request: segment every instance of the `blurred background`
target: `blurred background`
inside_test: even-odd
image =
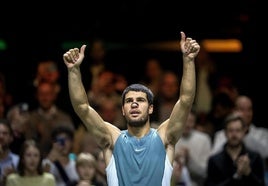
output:
[[[181,56],[178,48],[180,37],[180,31],[184,31],[187,36],[194,38],[200,42],[217,68],[217,75],[229,78],[241,94],[249,95],[253,99],[254,105],[254,119],[257,125],[265,126],[268,121],[264,110],[267,91],[263,85],[264,73],[264,64],[257,54],[257,13],[255,0],[233,1],[229,0],[221,1],[214,1],[208,0],[202,1],[146,0],[126,1],[120,0],[111,1],[103,0],[83,2],[67,2],[60,4],[55,2],[41,1],[28,5],[27,2],[8,2],[2,9],[1,14],[0,45],[0,72],[4,75],[6,83],[6,90],[13,96],[13,103],[24,101],[30,101],[35,98],[31,88],[35,75],[37,63],[46,60],[52,60],[57,62],[59,68],[62,87],[59,102],[66,110],[72,112],[68,97],[66,69],[62,60],[63,53],[73,47],[79,47],[83,44],[90,46],[94,38],[100,38],[104,42],[107,53],[107,64],[113,70],[124,75],[130,83],[140,81],[145,62],[150,57],[157,57],[165,68],[180,71]],[[87,75],[85,71],[84,80],[87,81]]]

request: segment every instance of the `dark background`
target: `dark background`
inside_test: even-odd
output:
[[[6,2],[1,8],[1,20],[0,39],[4,40],[7,45],[6,50],[0,50],[0,72],[5,73],[8,91],[13,95],[16,102],[34,99],[30,87],[34,76],[37,62],[41,60],[51,59],[57,61],[61,74],[61,79],[63,86],[60,99],[61,106],[72,112],[69,102],[68,93],[66,89],[66,70],[62,60],[62,55],[67,49],[64,44],[69,43],[78,48],[83,44],[89,44],[92,38],[99,37],[109,44],[108,53],[110,65],[117,71],[124,73],[130,82],[138,81],[145,58],[149,56],[156,56],[164,60],[167,68],[177,68],[180,52],[170,51],[146,50],[140,47],[145,43],[160,41],[180,40],[179,32],[183,31],[188,35],[198,40],[209,39],[226,39],[233,38],[241,40],[243,44],[243,51],[236,53],[210,53],[221,73],[232,75],[241,93],[251,96],[254,102],[254,120],[257,125],[266,126],[268,122],[265,111],[267,92],[265,85],[266,75],[263,60],[259,58],[257,47],[257,41],[260,37],[257,31],[257,2],[253,0],[237,1],[226,0],[222,1],[216,1],[206,0],[202,1],[148,0],[117,0],[113,1],[103,0],[84,2],[80,1],[68,2],[61,2],[39,1],[35,3],[27,4],[27,2]]]

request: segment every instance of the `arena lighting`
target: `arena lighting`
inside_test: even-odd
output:
[[[201,46],[205,48],[208,52],[241,52],[243,47],[241,41],[237,39],[205,39],[200,42]],[[157,50],[174,51],[180,50],[180,46],[178,45],[178,41],[165,41],[163,42],[159,42],[151,43],[143,45],[144,48]]]
[[[237,39],[202,39],[200,43],[201,47],[203,47],[209,52],[217,52],[219,53],[224,52],[222,53],[227,52],[236,53],[241,52],[243,47],[241,41]],[[105,45],[107,46],[107,50],[133,48],[141,48],[153,50],[170,51],[176,51],[180,50],[180,45],[177,43],[180,41],[162,41],[158,42],[155,42],[142,44],[138,44],[132,45],[130,42],[129,44],[123,43],[112,43],[106,42]],[[71,48],[81,46],[83,42],[79,41],[70,41],[62,43],[62,47],[63,49],[67,50]]]
[[[204,39],[201,44],[207,51],[212,52],[241,52],[243,48],[241,41],[236,39]]]

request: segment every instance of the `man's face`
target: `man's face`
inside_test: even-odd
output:
[[[253,115],[253,109],[252,102],[247,98],[242,97],[240,98],[236,101],[236,106],[235,111],[238,112],[248,127],[249,127],[252,121]]]
[[[149,118],[149,113],[150,115],[153,111],[153,106],[149,104],[145,93],[143,92],[141,92],[131,91],[127,93],[125,97],[124,104],[122,107],[122,110],[123,114],[125,117],[128,124],[128,125],[133,126],[137,126],[137,127],[145,125]]]
[[[245,134],[245,129],[244,129],[242,124],[241,121],[233,121],[229,123],[225,131],[226,136],[227,138],[227,142],[230,147],[236,147],[240,145],[241,145],[242,142]]]
[[[53,104],[54,104],[56,97],[56,90],[54,86],[49,84],[50,83],[43,83],[38,87],[37,96],[38,101],[40,106],[44,109],[50,109]]]

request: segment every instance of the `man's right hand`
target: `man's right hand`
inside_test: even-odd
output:
[[[64,52],[63,58],[64,62],[68,68],[71,68],[75,66],[80,66],[80,65],[82,62],[84,58],[84,54],[86,46],[87,45],[82,45],[80,49],[80,52],[78,48],[68,49],[70,50],[65,53]]]

